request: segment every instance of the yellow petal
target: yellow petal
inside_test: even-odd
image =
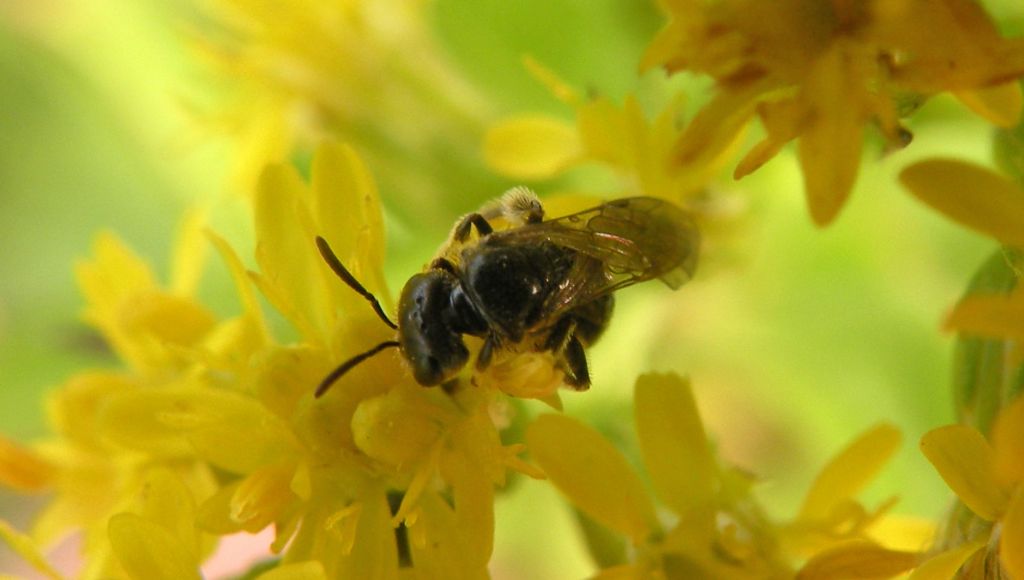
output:
[[[205,531],[220,535],[228,535],[242,530],[245,523],[233,519],[231,501],[242,482],[241,480],[220,487],[214,495],[206,499],[198,508],[196,518],[196,526]],[[246,531],[254,532],[260,529]]]
[[[986,544],[982,541],[974,541],[940,553],[930,558],[915,569],[910,575],[908,580],[949,580],[954,578],[959,568]]]
[[[472,461],[468,452],[448,454],[442,464],[442,473],[451,486],[455,513],[455,523],[460,540],[460,558],[470,570],[485,570],[493,550],[494,511],[494,487],[489,475],[479,462]]]
[[[373,498],[367,498],[359,515],[354,541],[350,553],[339,560],[337,569],[333,574],[329,573],[329,577],[342,578],[392,579],[396,577],[398,570],[398,556],[395,543],[394,529],[391,524],[390,508],[383,492]],[[318,559],[327,560],[338,557],[337,554],[320,553]],[[328,544],[324,544],[325,552],[332,547]]]
[[[46,488],[52,483],[55,473],[54,466],[29,450],[3,436],[0,436],[0,484],[21,492],[41,491]]]
[[[161,420],[185,429],[189,440],[198,455],[218,467],[237,473],[249,473],[265,465],[278,463],[284,458],[294,458],[299,451],[290,429],[258,403],[248,398],[226,393],[203,392],[177,399],[178,403],[187,409],[166,409]]]
[[[708,517],[712,516],[717,470],[692,393],[689,382],[673,374],[645,374],[637,379],[635,391],[635,409],[636,425],[644,461],[659,498],[679,515],[685,517],[695,513]]]
[[[492,168],[507,176],[524,179],[544,179],[552,177],[564,170],[578,159],[581,153],[580,141],[575,128],[561,119],[535,114],[524,114],[498,122],[487,131],[484,144],[485,159]]]
[[[801,106],[798,100],[792,98],[758,104],[757,113],[767,133],[766,137],[747,153],[734,170],[733,179],[740,179],[756,170],[778,153],[785,144],[799,135],[806,121],[807,110]]]
[[[825,226],[834,219],[846,201],[856,181],[863,144],[863,87],[857,85],[855,66],[849,62],[849,54],[838,45],[818,60],[808,82],[803,87],[810,111],[808,123],[800,137],[798,150],[810,212],[817,226]]]
[[[454,513],[450,505],[439,497],[437,493],[431,491],[423,494],[420,501],[421,514],[416,520],[415,524],[409,527],[410,547],[415,569],[421,573],[423,578],[456,578],[460,569],[464,570],[468,567],[462,560],[462,555],[457,541],[454,541],[458,536]]]
[[[659,31],[645,51],[640,60],[639,71],[643,73],[656,66],[664,66],[669,72],[686,67],[684,63],[678,62],[684,56],[680,54],[680,36],[684,38],[688,36],[686,32],[681,30],[678,20],[673,19]]]
[[[995,468],[997,480],[1006,484],[1013,483],[1024,483],[1024,397],[1019,396],[1014,402],[1000,412],[992,431],[992,443],[995,453]]]
[[[468,534],[469,530],[461,528],[455,512],[450,505],[435,492],[428,492],[422,495],[419,508],[420,512],[414,523],[408,528],[412,558],[416,569],[422,578],[486,578],[487,561],[480,558],[480,552],[471,547],[467,548],[467,541],[472,541]],[[487,529],[488,537],[493,533]]]
[[[254,534],[264,529],[270,523],[265,516],[271,514],[278,516],[275,522],[276,537],[272,545],[272,550],[276,553],[280,551],[278,545],[287,542],[295,531],[291,526],[297,513],[304,516],[304,513],[294,512],[284,513],[282,506],[278,503],[281,496],[269,494],[258,497],[250,491],[239,493],[242,484],[253,476],[222,486],[199,506],[194,523],[198,529],[221,536],[232,534],[243,530]],[[246,504],[253,507],[245,507],[243,515],[248,519],[240,519],[236,517],[240,513],[239,504]],[[264,477],[258,471],[256,477]]]
[[[995,482],[992,474],[994,457],[993,451],[986,440],[974,429],[960,425],[951,425],[932,430],[923,436],[920,443],[921,450],[953,491],[957,494],[966,506],[979,516],[990,521],[995,521],[1005,509],[1009,499],[1007,492]]]
[[[828,580],[882,578],[888,578],[913,568],[919,559],[919,553],[889,550],[871,542],[860,540],[854,540],[837,545],[817,554],[806,563],[796,576],[800,580]]]
[[[241,260],[235,251],[224,239],[210,231],[206,231],[207,236],[213,244],[227,266],[241,301],[243,311],[255,324],[260,334],[260,338],[265,340],[267,333],[266,324],[260,304],[252,283]]]
[[[799,518],[817,520],[828,518],[836,508],[849,502],[864,486],[870,482],[898,448],[901,438],[899,430],[894,426],[887,424],[881,424],[865,432],[825,466],[816,478],[803,503]]]
[[[253,392],[256,399],[260,401],[267,410],[286,420],[293,417],[304,398],[308,399],[312,391],[330,369],[330,365],[337,362],[327,360],[325,350],[304,345],[270,348],[251,363],[254,377]],[[342,417],[350,417],[357,402],[368,395],[364,392],[352,398],[351,407],[344,409],[331,409],[327,416]],[[328,440],[336,442],[335,435],[343,436],[345,440],[337,442],[351,446],[351,432],[345,419],[345,429],[334,429]],[[331,394],[336,397],[340,391],[349,394],[346,390],[336,388]],[[359,372],[359,366],[352,373]]]
[[[882,518],[871,524],[867,530],[868,535],[871,540],[892,549],[913,551],[925,551],[931,548],[936,538],[937,530],[937,522],[931,519],[911,516],[885,514]]]
[[[641,543],[658,528],[654,507],[639,478],[619,452],[595,430],[561,415],[542,415],[527,430],[527,442],[531,453],[551,480],[576,506],[598,522],[628,536],[636,543]]]
[[[635,99],[629,99],[624,107],[620,108],[607,97],[601,97],[589,101],[577,110],[577,129],[587,158],[602,161],[613,167],[621,169],[631,169],[637,166],[637,157],[641,136],[638,129],[642,122],[642,117],[638,119],[639,113]]]
[[[173,456],[189,456],[194,452],[181,430],[162,421],[161,416],[167,409],[172,409],[179,392],[161,391],[141,391],[131,390],[110,398],[99,412],[96,421],[96,431],[110,442],[158,457]]]
[[[17,531],[7,522],[0,518],[0,540],[28,562],[37,570],[51,579],[59,579],[63,577],[49,564],[36,543],[28,536]]]
[[[137,502],[137,514],[148,521],[156,523],[169,532],[189,555],[190,561],[197,561],[196,555],[199,548],[199,540],[195,524],[196,504],[192,494],[179,477],[166,468],[155,468],[146,473]]]
[[[251,532],[257,532],[270,524],[283,518],[286,510],[297,499],[290,489],[291,480],[295,470],[292,464],[266,466],[257,470],[243,480],[231,496],[229,506],[229,518],[241,524],[242,529]]]
[[[261,574],[256,578],[259,580],[327,580],[327,576],[322,564],[318,561],[307,561],[280,565],[268,571]]]
[[[1024,486],[1019,484],[1009,507],[1001,523],[1002,529],[1000,543],[1000,557],[1003,565],[1011,578],[1024,578]]]
[[[558,99],[563,102],[571,105],[576,104],[579,100],[579,96],[574,88],[567,83],[551,70],[532,57],[528,55],[523,57],[523,64],[528,73],[547,87],[550,92]]]
[[[345,266],[386,308],[391,303],[382,269],[385,253],[385,235],[382,211],[376,185],[370,171],[354,149],[349,146],[326,142],[317,149],[312,162],[312,208],[319,235],[325,238]],[[321,271],[335,307],[342,306],[351,310],[367,308],[362,298],[336,278],[321,260]]]
[[[961,224],[993,237],[1008,245],[1024,246],[1024,191],[1013,182],[987,169],[967,162],[951,159],[932,159],[917,163],[903,170],[900,176],[902,183],[918,198],[935,209]]]
[[[703,107],[686,127],[675,146],[673,155],[676,162],[682,165],[699,164],[702,159],[717,159],[736,142],[737,136],[741,134],[753,115],[756,102],[770,87],[763,83],[752,83],[738,87],[722,88],[708,104]]]
[[[1009,128],[1015,126],[1020,120],[1024,98],[1018,81],[1014,80],[1009,82],[994,86],[977,88],[970,90],[955,91],[955,96],[974,112],[997,126]]]
[[[104,442],[97,430],[96,420],[100,409],[112,398],[119,393],[138,388],[137,384],[123,372],[88,371],[79,373],[73,376],[59,389],[48,394],[46,400],[47,417],[57,433],[85,447],[96,449],[103,448]]]
[[[956,305],[944,324],[949,329],[954,329],[971,335],[994,338],[1024,338],[1024,291],[1019,291],[1012,295],[972,295],[965,298]]]
[[[196,558],[169,530],[158,524],[135,514],[122,513],[111,517],[108,526],[109,538],[115,554],[129,577],[157,580],[200,579]]]
[[[97,313],[100,318],[116,309],[122,299],[136,292],[156,289],[156,283],[149,266],[118,238],[109,232],[98,235],[93,245],[94,258],[76,265],[76,275],[79,285],[89,304],[89,311]]]
[[[126,301],[140,294],[156,292],[157,288],[155,280],[149,267],[117,237],[109,233],[98,235],[93,247],[94,258],[76,265],[76,278],[87,303],[83,316],[85,320],[97,328],[120,358],[137,367],[144,367],[148,364],[146,353],[125,334],[120,317],[123,312]]]
[[[299,217],[305,200],[309,197],[308,189],[292,166],[272,165],[266,168],[260,178],[255,201],[254,213],[257,242],[256,257],[265,280],[273,289],[266,297],[280,301],[279,310],[296,318],[292,321],[307,338],[325,340],[325,328],[332,313],[328,309],[324,286],[320,282],[322,260],[315,245],[316,232],[310,232]]]
[[[158,346],[171,345],[188,347],[196,344],[212,330],[216,322],[214,315],[205,308],[192,300],[160,292],[141,292],[134,295],[124,302],[118,314],[118,323],[130,339],[138,341],[150,338],[155,339]]]
[[[295,456],[296,445],[288,428],[281,424],[280,420],[252,399],[228,392],[202,391],[187,388],[127,393],[111,401],[100,415],[99,428],[107,437],[126,447],[152,453],[174,455],[197,455],[223,469],[238,473],[249,473],[265,465],[279,462],[281,458]]]
[[[205,216],[203,212],[196,210],[187,211],[180,226],[174,248],[171,267],[170,289],[173,294],[180,296],[192,296],[199,284],[205,262],[206,242],[203,231]]]
[[[907,54],[914,55],[913,61],[892,70],[895,84],[915,92],[930,94],[947,90],[970,89],[991,85],[1019,77],[1024,67],[1019,39],[1001,38],[996,25],[987,14],[983,5],[971,0],[945,0],[941,2],[879,2],[883,15],[889,5],[897,5],[883,29],[883,43],[898,46]]]

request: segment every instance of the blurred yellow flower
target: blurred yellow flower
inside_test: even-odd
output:
[[[29,537],[34,546],[50,546],[73,531],[83,530],[86,561],[81,576],[87,578],[123,576],[130,564],[120,558],[125,552],[118,549],[118,541],[108,533],[108,522],[148,492],[153,464],[164,464],[174,475],[178,488],[194,502],[211,495],[217,485],[211,468],[198,461],[187,445],[166,444],[136,416],[123,414],[128,402],[147,393],[165,393],[202,380],[197,359],[226,353],[234,343],[219,339],[234,322],[220,323],[192,298],[202,265],[201,221],[195,213],[186,220],[176,248],[171,282],[166,290],[160,287],[148,266],[115,237],[107,233],[97,237],[93,259],[78,265],[78,280],[87,300],[85,319],[95,327],[129,368],[122,371],[92,370],[78,374],[48,396],[47,409],[56,437],[34,445],[31,450],[0,442],[5,461],[0,462],[0,482],[20,490],[52,491],[54,497],[35,521]],[[193,566],[213,545],[194,534],[189,543]],[[145,531],[138,538],[152,538]]]
[[[197,0],[205,18],[196,24],[197,44],[225,90],[227,102],[206,119],[235,137],[239,150],[236,169],[243,191],[250,192],[265,164],[290,161],[295,153],[310,153],[324,137],[355,143],[378,174],[404,175],[402,192],[420,192],[430,180],[423,162],[440,151],[457,151],[473,158],[486,108],[484,100],[442,53],[431,33],[427,2],[394,0],[304,0],[297,2],[269,3],[252,0]]]
[[[528,113],[513,116],[495,123],[487,130],[484,146],[485,158],[490,166],[505,175],[519,179],[549,179],[574,167],[588,163],[599,164],[613,171],[621,185],[620,195],[642,195],[666,198],[684,204],[703,193],[704,188],[724,165],[725,159],[722,151],[692,159],[686,164],[672,164],[673,147],[680,135],[679,121],[682,113],[682,100],[677,98],[667,103],[654,119],[647,118],[636,96],[629,95],[621,106],[604,96],[583,99],[577,92],[534,61],[527,60],[526,65],[534,75],[544,81],[555,95],[575,109],[576,121],[574,125],[553,116]]]
[[[893,427],[883,426],[871,430],[846,450],[820,474],[797,517],[785,524],[775,524],[766,517],[751,492],[753,482],[747,474],[718,464],[705,434],[688,383],[674,375],[649,374],[638,378],[635,394],[637,428],[642,456],[657,497],[674,514],[671,519],[664,517],[625,458],[596,431],[562,415],[543,415],[527,430],[528,449],[552,481],[587,516],[626,538],[635,551],[629,562],[613,562],[598,577],[791,578],[799,561],[813,556],[800,574],[806,578],[830,578],[862,570],[882,571],[891,576],[914,566],[917,553],[886,549],[872,539],[871,531],[891,502],[872,514],[852,498],[873,476],[894,450],[900,437]]]
[[[1003,39],[980,5],[972,0],[784,0],[770,3],[753,0],[664,0],[660,3],[671,20],[647,50],[644,67],[663,66],[670,72],[688,70],[709,75],[717,81],[717,93],[676,141],[676,160],[681,163],[726,148],[754,115],[760,117],[767,136],[745,156],[734,171],[737,179],[753,171],[774,156],[786,142],[796,139],[811,216],[822,226],[834,220],[854,185],[861,156],[864,125],[876,123],[891,147],[903,147],[910,136],[898,119],[915,100],[949,90],[980,115],[1002,126],[1012,126],[1020,116],[1022,97],[1015,79],[1024,73],[1024,39]]]
[[[969,578],[1024,578],[1024,398],[1019,398],[1000,413],[988,440],[973,428],[961,425],[951,425],[930,431],[921,440],[921,450],[960,500],[977,517],[952,520],[945,534],[943,550],[933,558],[940,563],[932,565],[954,572],[963,565],[962,576]]]

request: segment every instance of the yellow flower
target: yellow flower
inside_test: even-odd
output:
[[[982,8],[972,0],[785,0],[771,3],[754,0],[665,0],[660,3],[671,19],[644,56],[644,67],[663,66],[669,71],[689,70],[709,75],[717,81],[717,93],[678,139],[676,154],[679,162],[724,149],[755,114],[760,118],[768,135],[736,166],[735,177],[745,176],[773,157],[787,142],[796,139],[811,216],[822,226],[834,220],[854,185],[861,154],[864,125],[876,122],[891,147],[902,147],[910,136],[898,120],[917,99],[948,91],[988,119],[1002,126],[1014,125],[1020,114],[1022,100],[1019,87],[1012,80],[1024,73],[1024,41],[1002,39]]]
[[[211,468],[195,460],[187,445],[163,445],[141,426],[137,416],[121,414],[125,402],[148,392],[161,393],[202,378],[196,360],[221,360],[239,345],[236,321],[220,323],[191,297],[202,269],[201,222],[195,214],[186,220],[177,244],[169,289],[160,288],[148,266],[111,234],[100,235],[95,243],[94,258],[78,265],[78,280],[88,301],[84,318],[96,327],[130,368],[123,371],[97,370],[79,373],[47,397],[47,410],[56,435],[25,450],[3,440],[0,482],[18,489],[53,492],[53,498],[36,520],[27,541],[45,548],[75,530],[83,530],[86,561],[82,574],[85,578],[124,576],[126,567],[108,530],[108,522],[131,505],[147,488],[153,462],[164,463],[194,502],[211,495],[216,486]],[[212,545],[192,537],[192,568]]]
[[[142,490],[131,508],[111,517],[108,523],[108,533],[113,549],[127,576],[133,578],[151,578],[155,580],[200,579],[198,567],[203,552],[201,535],[195,526],[195,499],[189,489],[171,472],[156,468],[147,473],[142,485]]]
[[[355,275],[386,304],[391,303],[383,279],[383,225],[376,188],[365,166],[351,148],[324,144],[314,159],[310,186],[290,166],[268,166],[254,200],[258,272],[249,272],[227,243],[210,233],[238,288],[243,314],[232,320],[196,325],[201,308],[184,295],[172,300],[153,286],[147,268],[119,244],[103,241],[98,262],[83,266],[83,283],[94,299],[88,311],[133,369],[125,373],[84,373],[55,395],[58,436],[35,453],[12,445],[0,445],[0,481],[22,488],[56,487],[59,494],[31,535],[39,545],[47,545],[56,529],[86,527],[86,577],[176,578],[194,576],[213,545],[210,537],[275,526],[276,536],[269,550],[282,554],[281,567],[268,573],[269,578],[295,573],[326,577],[394,578],[404,566],[430,577],[483,576],[492,550],[494,493],[510,468],[537,474],[517,457],[522,445],[503,446],[493,419],[502,403],[499,390],[473,387],[466,380],[447,389],[419,387],[394,351],[374,358],[348,372],[324,398],[313,398],[317,383],[339,362],[390,332],[351,289],[341,283],[316,250],[315,236],[324,236]],[[294,327],[295,341],[278,341],[260,310],[257,287]],[[182,329],[154,327],[153,320]]]
[[[726,160],[719,150],[713,155],[699,157],[684,165],[672,164],[674,145],[680,134],[679,122],[683,101],[677,98],[668,102],[653,120],[647,118],[636,96],[629,95],[621,106],[604,96],[584,99],[550,72],[531,60],[525,62],[532,73],[546,83],[554,94],[576,110],[575,126],[553,116],[528,113],[510,117],[496,123],[489,128],[485,138],[484,151],[488,164],[503,174],[519,179],[549,179],[574,167],[589,163],[601,164],[615,174],[624,194],[661,197],[684,203],[698,197]]]
[[[84,313],[85,320],[96,328],[117,355],[141,375],[158,374],[181,368],[186,362],[174,347],[186,349],[201,341],[213,328],[216,321],[210,312],[190,298],[198,282],[203,260],[203,241],[198,213],[186,219],[173,263],[174,268],[168,290],[160,289],[149,267],[111,234],[100,234],[94,245],[95,260],[78,264],[76,271],[79,285],[88,303]]]
[[[870,539],[869,530],[877,523],[881,512],[869,513],[852,499],[890,455],[899,437],[893,428],[885,426],[872,430],[828,466],[811,489],[799,516],[783,526],[769,521],[752,495],[750,476],[719,464],[712,453],[687,382],[673,375],[642,375],[636,383],[636,423],[641,452],[657,497],[673,514],[671,520],[662,516],[641,480],[615,448],[592,429],[561,415],[543,415],[528,429],[527,440],[531,453],[555,485],[587,516],[626,538],[635,551],[629,562],[611,562],[599,577],[776,578],[792,577],[795,564],[808,555],[815,555],[800,574],[808,578],[836,577],[835,571],[882,570],[891,575],[914,566],[915,553],[886,549]]]
[[[969,578],[1024,578],[1024,398],[1019,398],[1000,413],[988,440],[973,428],[961,425],[951,425],[930,431],[921,440],[921,450],[961,501],[977,517],[959,517],[955,512],[945,532],[943,550],[923,566],[919,578],[949,577],[963,565],[962,575]]]
[[[226,89],[223,110],[213,112],[209,120],[234,137],[239,149],[236,169],[243,191],[250,192],[265,164],[290,161],[296,153],[309,154],[324,137],[355,143],[378,174],[404,176],[402,191],[429,194],[433,167],[424,167],[423,160],[445,152],[464,152],[467,159],[473,159],[485,108],[482,99],[438,48],[429,28],[428,3],[397,0],[310,0],[271,4],[254,0],[219,0],[198,3],[207,17],[196,25],[201,51]],[[410,195],[411,202],[421,196]]]

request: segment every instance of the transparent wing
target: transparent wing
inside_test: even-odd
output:
[[[546,310],[555,313],[636,283],[660,277],[671,288],[676,289],[691,278],[696,268],[700,238],[696,224],[688,213],[668,201],[646,196],[615,200],[575,214],[491,234],[489,242],[503,244],[532,244],[548,242],[577,252],[570,274],[560,289],[550,297]]]

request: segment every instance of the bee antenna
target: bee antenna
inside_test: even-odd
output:
[[[341,377],[350,370],[365,360],[388,348],[399,347],[398,341],[386,341],[379,344],[367,351],[353,357],[343,363],[336,368],[323,379],[315,392],[315,397],[319,398]]]
[[[375,312],[382,321],[391,328],[397,330],[397,325],[388,318],[377,299],[374,295],[364,288],[344,266],[334,253],[325,239],[320,236],[316,236],[316,244],[321,255],[326,262],[338,277],[350,287],[370,302]]]

